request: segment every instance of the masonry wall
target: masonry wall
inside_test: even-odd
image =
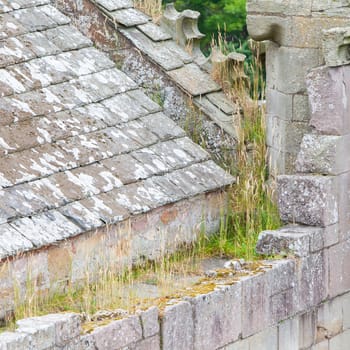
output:
[[[269,156],[271,172],[276,175],[295,172],[294,163],[298,154],[303,135],[311,130],[309,123],[311,117],[308,100],[308,93],[306,83],[306,76],[310,69],[317,67],[323,64],[325,60],[323,53],[323,31],[335,27],[345,27],[349,25],[350,13],[350,8],[347,1],[324,1],[320,0],[290,1],[248,0],[247,5],[247,22],[249,34],[253,39],[266,42],[266,60],[267,82],[266,86],[267,108],[267,143],[269,147]]]

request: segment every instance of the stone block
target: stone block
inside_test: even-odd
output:
[[[71,340],[77,338],[81,333],[81,316],[77,314],[69,313],[63,314],[50,314],[46,316],[42,316],[38,322],[45,324],[53,324],[55,328],[55,345],[63,347],[71,342]]]
[[[160,336],[158,335],[153,336],[153,337],[143,340],[135,345],[136,346],[129,348],[132,350],[159,350],[161,349]]]
[[[329,340],[326,340],[322,342],[314,345],[314,346],[311,347],[311,350],[329,350]]]
[[[329,177],[314,175],[303,176],[295,175],[283,175],[278,177],[278,202],[281,219],[293,223],[299,223],[314,226],[319,226],[324,227],[338,222],[339,200],[337,197],[337,183],[335,177]]]
[[[17,321],[16,323],[18,327],[17,332],[28,334],[31,338],[31,346],[38,349],[45,349],[55,345],[55,336],[56,338],[55,330],[55,326],[54,322],[48,323],[44,321],[39,317],[29,318]]]
[[[288,94],[282,93],[275,89],[267,89],[266,96],[266,106],[269,116],[276,117],[283,120],[287,121],[291,121],[293,116],[293,94]]]
[[[314,243],[314,236],[320,234],[322,235],[322,229],[312,227],[296,225],[289,225],[274,231],[264,231],[260,233],[256,249],[258,253],[265,255],[281,254],[284,255],[290,253],[300,257],[308,255],[312,249],[316,247],[311,247],[311,243]],[[320,250],[323,246],[323,241],[322,244],[319,248]]]
[[[265,13],[272,13],[290,15],[296,16],[298,15],[307,16],[311,14],[312,2],[311,0],[307,0],[305,1],[299,0],[291,2],[287,0],[278,1],[264,0],[247,0],[247,12],[259,13],[262,15]]]
[[[343,350],[347,347],[350,342],[350,330],[349,330],[344,331],[344,332],[329,340],[329,350]]]
[[[325,59],[326,65],[330,67],[334,67],[348,64],[350,63],[349,54],[349,49],[350,27],[341,28],[338,27],[323,31],[323,52]]]
[[[300,349],[307,349],[315,343],[316,335],[316,316],[314,312],[312,311],[308,311],[298,317],[299,325],[299,345]]]
[[[350,272],[349,268],[350,254],[350,240],[347,240],[329,248],[329,289],[330,297],[334,297],[350,290]]]
[[[242,333],[243,339],[260,331],[261,331],[273,323],[271,315],[271,306],[270,304],[271,288],[270,282],[267,273],[259,275],[242,280],[242,311]]]
[[[268,115],[266,120],[267,126],[267,135],[266,133],[267,141],[267,145],[277,150],[281,150],[283,152],[287,152],[290,154],[297,155],[299,151],[300,146],[303,136],[309,129],[308,124],[304,122],[300,122],[288,121],[282,119],[277,116]]]
[[[342,301],[340,297],[338,297],[321,305],[317,310],[317,343],[324,341],[324,340],[332,338],[343,331],[343,308]]]
[[[279,349],[288,350],[299,350],[299,325],[298,318],[293,318],[282,322],[278,327],[278,339]]]
[[[341,297],[342,306],[343,318],[343,329],[345,330],[350,329],[350,293],[347,293]]]
[[[312,70],[307,77],[307,87],[309,96],[311,111],[311,119],[310,124],[319,132],[323,134],[334,135],[344,135],[350,133],[350,121],[348,117],[350,110],[350,87],[345,82],[349,80],[350,76],[350,66],[344,66],[335,68],[322,67]]]
[[[137,316],[133,316],[112,322],[106,326],[99,327],[95,329],[92,333],[97,349],[102,350],[117,350],[132,344],[141,340],[142,338],[142,329],[139,317]]]
[[[191,302],[193,307],[194,317],[194,350],[209,350],[224,346],[237,340],[241,332],[241,284],[239,283],[213,292],[209,294],[197,296]]]
[[[340,136],[324,135],[309,134],[305,135],[301,144],[301,148],[296,161],[296,169],[298,172],[311,173],[318,173],[330,175],[335,175],[346,172],[350,170],[350,159],[346,155],[350,146],[350,135]]]
[[[194,349],[194,328],[193,313],[191,303],[183,301],[175,305],[169,306],[165,308],[163,317],[161,321],[161,331],[162,345],[164,349],[173,350],[181,350],[186,349],[190,350]]]
[[[309,100],[307,95],[301,94],[294,94],[293,97],[292,118],[293,121],[302,122],[308,122],[310,118],[310,113]]]
[[[276,327],[271,327],[259,333],[254,335],[250,338],[249,339],[249,344],[250,348],[248,349],[270,350],[278,350],[278,328]]]
[[[249,345],[249,338],[247,339],[240,340],[232,344],[228,345],[223,348],[223,350],[250,350]]]
[[[329,277],[328,266],[328,255],[324,250],[313,254],[299,260],[297,274],[298,278],[298,306],[299,310],[306,310],[309,308],[317,305],[327,297],[328,293],[328,281]]]
[[[0,334],[0,350],[12,350],[30,349],[31,347],[31,336],[27,334],[23,333],[15,332],[4,332]]]
[[[157,307],[151,307],[151,308],[145,311],[139,312],[139,316],[140,316],[143,333],[143,338],[147,338],[159,333],[160,328],[159,323],[158,316],[159,318],[159,312]]]
[[[280,47],[278,50],[278,59],[276,59],[276,73],[278,77],[283,77],[283,79],[278,79],[276,83],[277,90],[287,94],[298,94],[306,92],[306,77],[309,70],[320,65],[321,64],[320,55],[320,49],[309,49],[285,47]],[[293,74],[288,73],[293,71]]]

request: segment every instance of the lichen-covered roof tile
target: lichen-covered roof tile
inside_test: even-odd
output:
[[[88,231],[102,226],[104,223],[97,215],[83,206],[81,202],[73,202],[60,208],[59,210],[61,214],[62,214],[77,225],[81,227],[84,231]]]
[[[34,32],[56,27],[57,25],[56,21],[50,17],[43,11],[42,7],[32,7],[28,8],[22,9],[12,12],[11,15],[29,32]]]
[[[67,218],[57,211],[49,211],[30,217],[23,218],[13,221],[10,225],[23,235],[28,240],[36,247],[40,247],[51,244],[76,235],[82,232],[82,229],[69,220]]]
[[[74,27],[70,25],[60,26],[52,29],[46,30],[43,34],[57,47],[63,51],[68,51],[82,48],[87,47],[92,45],[92,41],[82,34]]]
[[[172,38],[171,34],[170,34],[164,30],[164,29],[157,25],[152,22],[147,22],[149,23],[143,24],[138,26],[138,29],[142,31],[145,34],[151,39],[154,41],[163,41],[168,40]]]
[[[10,14],[2,14],[0,18],[0,40],[5,39],[9,37],[16,36],[27,33],[27,30]],[[1,12],[1,3],[0,5],[0,14]]]
[[[133,6],[133,1],[131,0],[95,0],[95,2],[99,5],[103,7],[108,11],[113,11],[123,9],[132,8]]]
[[[33,248],[32,242],[25,237],[19,232],[8,224],[2,224],[0,227],[0,259],[10,256],[15,255],[20,252],[27,251]]]
[[[173,70],[168,72],[169,76],[177,82],[183,89],[189,93],[194,96],[204,95],[211,92],[217,91],[221,89],[218,84],[213,81],[209,74],[200,69],[196,64],[188,64],[183,67],[175,70]]]
[[[144,126],[155,134],[162,140],[166,140],[178,137],[182,137],[185,136],[185,132],[174,122],[164,114],[160,112],[160,113],[151,114],[144,117],[140,119]]]
[[[131,213],[124,207],[118,204],[115,197],[116,197],[116,190],[110,192],[84,199],[79,202],[91,212],[106,224],[114,224],[120,222],[129,218]]]
[[[1,41],[0,46],[0,67],[6,67],[6,66],[26,61],[35,57],[35,53],[25,46],[25,43],[16,37],[11,37]]]
[[[157,173],[156,169],[150,165],[148,167],[146,164],[139,161],[135,158],[131,156],[132,152],[131,154],[126,154],[107,159],[101,162],[106,168],[110,170],[112,174],[122,181],[123,184],[128,184],[140,180],[148,178],[151,175]]]
[[[151,18],[142,12],[133,8],[129,8],[127,9],[123,9],[115,11],[110,14],[113,19],[114,20],[122,25],[126,27],[130,27],[146,23],[151,20]]]
[[[121,32],[140,50],[158,64],[165,70],[173,70],[182,67],[184,64],[182,57],[175,52],[171,51],[166,45],[165,46],[166,42],[162,43],[155,43],[139,30],[135,28],[128,29],[121,29]],[[189,55],[185,58],[191,59]],[[183,53],[181,50],[179,52]]]
[[[10,3],[13,9],[17,9],[31,7],[48,4],[50,3],[50,0],[8,0],[4,2]],[[3,1],[5,0],[1,0]]]

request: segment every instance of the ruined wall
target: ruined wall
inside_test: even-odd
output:
[[[350,6],[348,1],[309,0],[305,1],[249,0],[247,4],[248,15],[247,19],[248,31],[252,38],[259,41],[267,40],[266,60],[267,82],[267,141],[269,148],[270,163],[272,172],[276,174],[291,173],[295,172],[294,162],[299,151],[302,138],[304,134],[310,131],[309,123],[310,117],[307,88],[305,82],[306,75],[310,69],[322,65],[324,61],[322,46],[322,31],[334,27],[344,27],[350,24]]]

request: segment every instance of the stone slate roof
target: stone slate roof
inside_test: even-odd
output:
[[[49,4],[49,0],[0,0],[0,179],[0,258],[54,243],[93,229],[118,222],[161,206],[205,192],[212,191],[232,183],[233,179],[211,161],[207,153],[185,136],[184,131],[162,113],[159,106],[144,95],[135,83],[122,72],[102,53],[93,47],[92,42],[71,25],[69,19]],[[104,0],[105,7],[117,2]],[[122,11],[115,14],[121,22],[123,15]],[[135,16],[136,24],[140,15]]]
[[[233,105],[231,101],[227,99],[220,86],[213,80],[208,72],[201,68],[197,61],[199,61],[175,41],[167,30],[158,25],[151,22],[151,18],[133,7],[133,0],[90,0],[95,3],[125,37],[131,41],[133,45],[165,71],[168,76],[172,80],[193,99],[194,104],[205,114],[227,133],[236,138],[236,132],[234,124],[238,122],[237,107]]]

